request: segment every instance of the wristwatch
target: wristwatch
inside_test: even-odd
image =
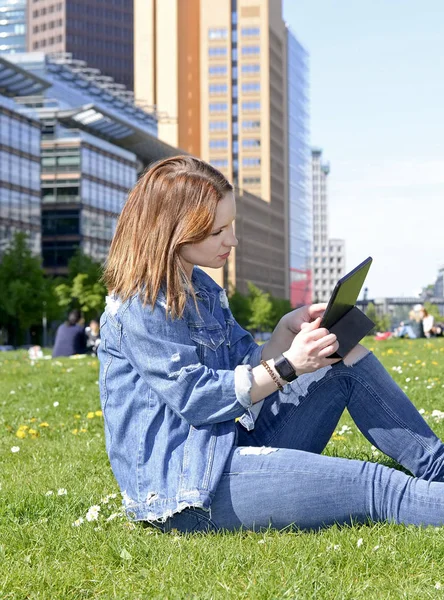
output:
[[[298,376],[293,366],[288,359],[281,355],[276,358],[274,362],[274,367],[276,371],[279,375],[281,379],[287,382],[291,382],[295,380]]]

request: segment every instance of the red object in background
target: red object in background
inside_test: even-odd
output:
[[[380,332],[382,333],[377,333],[374,337],[374,338],[376,341],[380,341],[388,339],[392,336],[392,333],[390,332]]]
[[[290,269],[290,300],[292,307],[297,307],[310,304],[312,303],[312,272],[310,269],[306,270]]]

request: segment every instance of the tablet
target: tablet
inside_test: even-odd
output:
[[[372,262],[372,257],[368,257],[354,269],[344,276],[337,282],[329,301],[320,326],[329,329],[333,326],[354,307],[358,298],[359,294]]]

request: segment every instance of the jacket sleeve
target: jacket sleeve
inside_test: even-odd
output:
[[[127,357],[133,367],[150,387],[150,393],[154,394],[182,418],[192,425],[196,426],[226,421],[239,417],[249,410],[252,404],[250,394],[252,383],[251,366],[246,364],[236,366],[234,370],[217,370],[206,367],[199,360],[195,346],[189,337],[188,324],[182,319],[172,321],[165,318],[164,309],[156,305],[153,313],[151,307],[142,307],[139,303],[135,303],[122,315],[121,350]]]

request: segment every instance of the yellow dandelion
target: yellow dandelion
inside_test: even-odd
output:
[[[95,416],[100,417],[102,417],[103,414],[101,410],[97,410],[96,412],[95,410]]]
[[[81,415],[77,414],[75,416],[74,414],[74,419],[80,419],[81,417]]]
[[[39,424],[39,427],[49,427],[49,424],[47,422],[43,422]]]
[[[78,434],[78,430],[77,428],[72,430],[72,434],[76,435]]]
[[[345,437],[341,435],[337,435],[335,434],[332,436],[332,440],[338,441],[339,440],[345,440]]]
[[[426,364],[427,363],[423,362],[422,361],[421,366],[425,367],[423,366],[426,366]]]
[[[20,425],[18,429],[18,430],[25,431],[29,430],[29,426],[27,425]]]
[[[38,435],[38,434],[37,430],[30,428],[32,429],[29,429],[28,433],[31,435]]]
[[[436,361],[432,361],[432,365],[437,366],[440,364]]]
[[[27,434],[26,431],[19,429],[16,433],[16,437],[20,438],[18,439],[23,439],[25,438]]]
[[[88,412],[87,417],[89,419],[93,419],[95,415],[95,413],[91,411],[92,412]]]
[[[37,418],[34,417],[30,419],[29,422],[33,423],[37,421]]]
[[[85,428],[81,428],[80,431],[82,433],[86,433],[87,431],[87,429]]]
[[[418,359],[418,360],[415,361],[416,364],[421,364],[422,361]]]
[[[388,354],[390,355],[394,353],[393,349],[389,348],[387,351],[387,355]]]

